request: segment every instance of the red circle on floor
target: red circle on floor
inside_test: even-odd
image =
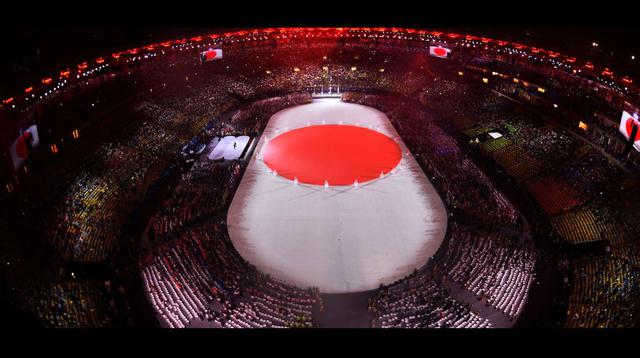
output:
[[[282,134],[269,141],[263,154],[263,159],[266,165],[277,172],[277,174],[291,180],[297,178],[300,183],[324,185],[325,180],[331,185],[352,185],[356,179],[360,184],[380,177],[381,172],[388,173],[397,166],[401,159],[401,151],[397,143],[384,134],[365,128],[347,125],[320,125],[296,129]]]

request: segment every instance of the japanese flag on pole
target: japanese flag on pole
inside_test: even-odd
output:
[[[628,138],[632,135],[634,127],[639,127],[635,134],[634,141],[634,148],[640,152],[640,120],[637,114],[631,114],[625,111],[623,111],[619,127],[619,131],[627,138]]]
[[[222,49],[211,49],[200,53],[200,57],[202,62],[206,62],[215,60],[220,59],[222,59],[223,55],[223,53]]]
[[[430,46],[429,49],[429,53],[430,55],[435,57],[448,59],[451,55],[451,49],[440,46]]]
[[[19,170],[27,159],[29,155],[29,150],[37,147],[39,143],[39,138],[37,128],[34,124],[30,127],[22,132],[10,146],[10,152],[13,165],[15,170]]]

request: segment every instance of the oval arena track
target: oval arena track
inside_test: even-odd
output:
[[[321,99],[305,105],[289,108],[275,114],[269,121],[256,150],[259,154],[251,160],[229,209],[227,222],[231,239],[239,253],[262,272],[300,287],[318,287],[323,293],[344,293],[371,290],[402,278],[423,265],[434,255],[443,240],[447,226],[446,211],[440,198],[384,114],[372,108],[343,102],[338,99]],[[289,154],[279,139],[305,132],[326,137],[308,137],[293,145],[300,152]],[[296,172],[279,171],[277,177],[270,168],[287,165],[291,154],[301,167],[298,175],[299,185],[282,177],[292,180]],[[344,166],[340,160],[364,162],[363,174],[357,171],[361,166]],[[341,147],[331,147],[345,139],[356,143],[346,143]],[[328,182],[330,186],[324,187],[325,178],[337,178]],[[347,134],[345,138],[331,139],[332,135],[343,135]],[[378,146],[367,152],[369,145]],[[363,184],[354,186],[357,179]],[[387,172],[380,178],[380,171]],[[358,153],[343,153],[350,150]]]

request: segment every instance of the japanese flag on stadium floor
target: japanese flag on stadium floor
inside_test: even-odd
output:
[[[430,45],[429,50],[430,55],[435,57],[448,59],[451,55],[451,49],[440,46],[431,46]]]
[[[203,52],[200,54],[201,60],[202,62],[206,62],[214,60],[220,59],[223,57],[223,53],[222,49],[211,49],[213,50],[208,50]]]
[[[639,127],[636,133],[634,140],[634,148],[640,152],[640,120],[637,114],[631,114],[623,110],[623,112],[620,123],[619,130],[627,139],[632,135],[633,127],[635,126]]]
[[[10,147],[10,152],[14,168],[16,171],[19,170],[28,157],[29,153],[28,147],[36,148],[39,143],[39,138],[37,130],[37,127],[34,125],[27,129],[14,141]]]

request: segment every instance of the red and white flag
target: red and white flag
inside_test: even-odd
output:
[[[222,49],[211,49],[200,53],[200,57],[202,62],[206,62],[215,60],[220,59],[222,59],[223,55],[223,53]]]
[[[430,46],[429,49],[429,53],[430,55],[435,57],[448,59],[451,55],[451,49],[440,46]]]
[[[39,142],[39,138],[37,130],[37,127],[34,125],[27,129],[14,141],[10,147],[10,152],[13,164],[16,171],[20,169],[29,156],[29,147],[34,148],[38,146]]]
[[[637,129],[634,140],[634,148],[640,152],[640,119],[638,118],[638,114],[631,114],[623,110],[623,112],[620,123],[619,130],[627,139],[631,136],[634,126],[638,127],[638,131]]]

